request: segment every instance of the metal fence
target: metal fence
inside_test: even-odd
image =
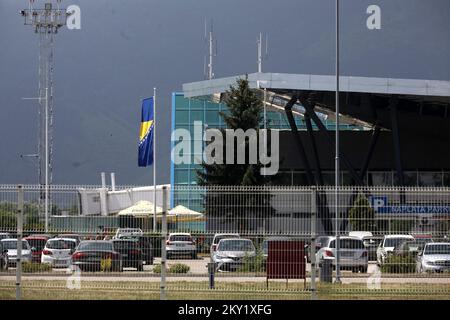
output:
[[[0,233],[2,248],[0,291],[2,298],[14,297],[15,290],[24,298],[112,298],[281,299],[329,299],[450,298],[450,188],[341,187],[337,192],[333,187],[219,187],[177,186],[157,189],[157,211],[153,210],[152,197],[133,210],[116,206],[115,211],[104,214],[86,214],[81,197],[86,190],[93,194],[102,192],[99,186],[51,186],[49,192],[49,211],[45,212],[41,186],[0,186]],[[23,238],[22,253],[16,251],[18,239]],[[107,192],[105,197],[113,197],[115,193]],[[116,188],[122,190],[132,188],[128,186]]]

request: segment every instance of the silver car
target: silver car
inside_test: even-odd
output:
[[[215,264],[216,270],[221,271],[233,271],[237,269],[243,265],[245,257],[252,258],[256,257],[256,249],[253,243],[250,239],[238,238],[227,238],[219,241],[217,248],[213,256],[213,261]]]
[[[188,255],[193,259],[197,259],[197,254],[196,241],[192,237],[190,233],[172,233],[168,235],[168,240],[166,241],[166,245],[167,259],[176,256],[184,256]]]
[[[340,252],[339,264],[341,269],[349,269],[355,272],[367,273],[368,265],[368,252],[364,245],[362,240],[354,237],[342,236],[339,243],[340,247],[339,254]],[[329,237],[316,254],[316,261],[320,263],[324,260],[330,260],[334,268],[336,264],[336,237]]]
[[[9,238],[11,239],[2,239],[1,241],[3,249],[3,250],[7,250],[8,264],[10,266],[14,266],[16,265],[17,255],[17,244],[18,240],[13,238]],[[32,256],[31,249],[27,241],[26,240],[22,240],[22,262],[31,262],[32,260]]]
[[[417,259],[417,272],[437,272],[450,271],[450,243],[437,243],[427,243],[424,247],[423,251],[418,254]]]

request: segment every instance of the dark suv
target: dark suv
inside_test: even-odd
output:
[[[136,239],[115,239],[112,240],[114,247],[115,251],[120,253],[122,258],[123,267],[130,267],[135,268],[139,271],[143,271],[143,254],[138,242]]]
[[[144,261],[146,265],[150,265],[153,264],[154,257],[153,244],[156,238],[148,236],[136,236],[132,237],[122,237],[114,239],[113,238],[114,241],[119,240],[128,240],[137,242],[139,248],[140,248],[142,256],[142,260]]]

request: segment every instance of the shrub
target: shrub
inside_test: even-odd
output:
[[[414,273],[416,270],[416,262],[414,256],[411,254],[403,256],[399,256],[391,255],[386,258],[385,263],[381,267],[381,272],[388,273]]]
[[[187,265],[179,263],[178,263],[171,266],[167,269],[167,273],[178,274],[184,274],[189,272],[190,271],[190,267]],[[161,264],[154,265],[153,272],[159,274],[161,273]]]
[[[248,256],[243,257],[243,264],[240,268],[239,271],[244,272],[264,272],[265,270],[266,262],[263,255],[262,251],[259,251],[256,256],[252,257]]]
[[[102,259],[100,263],[100,267],[102,271],[111,271],[112,267],[112,259],[108,258],[104,259]]]
[[[22,270],[24,273],[28,273],[47,272],[52,271],[52,267],[50,264],[44,263],[22,262]]]
[[[191,268],[187,265],[179,263],[178,263],[171,266],[170,267],[168,271],[169,273],[182,274],[188,273],[190,269]]]

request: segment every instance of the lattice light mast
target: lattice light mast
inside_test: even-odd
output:
[[[38,162],[38,175],[39,185],[41,186],[40,201],[45,200],[45,225],[46,233],[48,230],[49,194],[48,190],[49,186],[52,182],[53,136],[53,115],[54,101],[53,78],[53,65],[54,61],[53,57],[54,37],[60,28],[66,25],[67,18],[70,13],[66,13],[66,10],[59,7],[61,0],[47,0],[43,8],[37,9],[33,8],[35,0],[29,0],[29,8],[19,11],[25,20],[25,25],[33,26],[34,31],[39,37],[39,71],[38,96],[39,106],[38,111],[39,115],[38,119],[38,150],[37,154]]]

